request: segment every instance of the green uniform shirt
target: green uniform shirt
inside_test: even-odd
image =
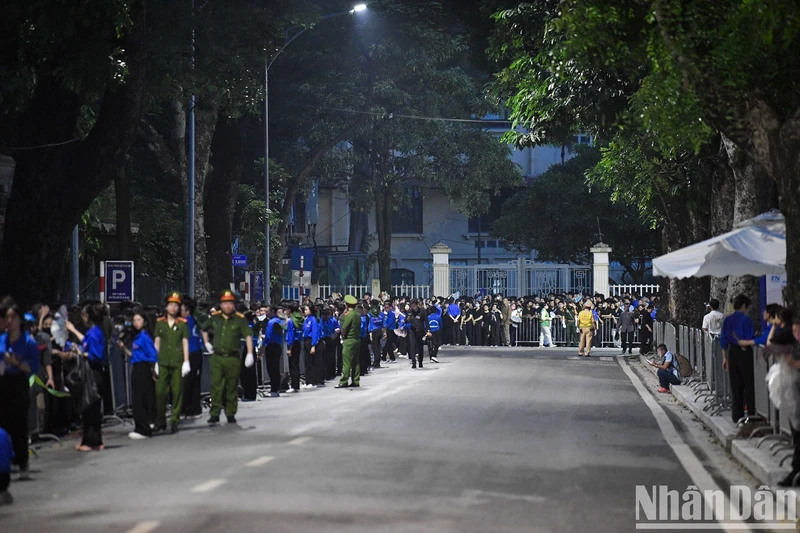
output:
[[[158,356],[158,361],[161,366],[181,366],[184,360],[183,345],[182,341],[189,338],[189,332],[186,320],[180,317],[176,318],[172,327],[170,327],[167,317],[163,317],[157,320],[155,331],[155,338],[160,338],[160,346]]]
[[[550,327],[551,323],[551,316],[549,312],[546,308],[541,309],[540,320],[540,325],[544,327]]]
[[[354,309],[350,309],[343,319],[341,329],[343,340],[361,340],[361,315]]]
[[[220,311],[211,315],[202,327],[203,331],[213,330],[214,336],[213,342],[214,348],[214,353],[227,356],[234,355],[239,355],[241,346],[241,339],[254,336],[252,331],[243,315],[236,313],[228,317]]]

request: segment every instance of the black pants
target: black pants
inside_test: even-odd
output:
[[[409,353],[409,359],[411,359],[413,367],[417,367],[417,361],[421,367],[422,366],[424,357],[424,351],[423,332],[421,331],[411,330],[410,336],[413,336],[413,344],[412,353]]]
[[[152,434],[150,424],[154,423],[156,411],[155,390],[155,384],[152,373],[152,367],[151,363],[142,362],[132,365],[131,374],[131,388],[133,412],[135,427],[134,432],[150,437]]]
[[[336,342],[336,369],[335,376],[341,376],[343,369],[343,346],[342,342]]]
[[[517,337],[518,327],[513,324],[510,327],[510,345],[513,347],[517,345]]]
[[[82,414],[83,430],[83,435],[81,445],[91,447],[98,447],[102,445],[102,424],[103,420],[102,403],[102,399],[99,399],[84,410]],[[94,376],[98,391],[103,390],[105,373],[103,368],[92,364],[91,369]]]
[[[373,365],[376,368],[380,368],[381,354],[381,350],[380,343],[383,334],[383,330],[378,329],[371,332],[370,336],[372,351],[374,360]],[[365,369],[362,361],[362,371]]]
[[[243,394],[242,398],[245,400],[255,401],[257,398],[257,373],[255,364],[248,369],[245,365],[245,355],[246,355],[242,349],[241,358],[240,383],[243,390]]]
[[[627,350],[630,354],[632,350],[634,345],[634,332],[619,332],[622,348],[623,354]]]
[[[442,342],[442,331],[437,331],[432,333],[432,335],[429,339],[429,357],[432,359],[438,357],[438,352]]]
[[[296,341],[291,344],[288,359],[291,388],[296,391],[299,390],[300,382],[300,363],[301,349],[302,345],[300,341]]]
[[[397,337],[398,345],[398,349],[401,355],[408,355],[408,346],[409,344],[407,335],[403,337],[399,336]]]
[[[647,354],[651,352],[652,346],[652,332],[645,327],[640,330],[641,341],[640,346],[640,354]],[[752,367],[751,369],[751,375],[752,373]]]
[[[387,328],[387,337],[386,342],[383,349],[383,355],[384,361],[388,355],[390,360],[393,361],[396,359],[394,352],[397,343],[396,341],[397,337],[393,330]]]
[[[792,439],[794,448],[794,452],[792,460],[792,472],[800,472],[800,430],[790,425]]]
[[[0,377],[0,425],[10,436],[15,456],[14,464],[19,465],[21,469],[27,469],[28,463],[28,420],[30,404],[30,395],[28,381],[28,377],[24,375],[8,375]]]
[[[743,348],[732,344],[728,349],[728,370],[730,378],[732,401],[731,409],[733,423],[737,422],[745,415],[745,409],[749,415],[755,415],[754,370],[753,350],[749,347]]]
[[[338,336],[336,339],[329,337],[325,337],[325,378],[330,381],[336,377],[337,351],[337,345],[339,345]]]
[[[191,370],[189,374],[184,378],[183,401],[183,414],[187,416],[196,416],[202,414],[201,399],[201,382],[203,359],[203,354],[201,350],[196,352],[191,352],[189,358]]]
[[[7,491],[10,484],[10,474],[8,473],[0,473],[0,493],[6,492]],[[27,454],[27,449],[26,452]]]
[[[319,342],[317,345],[312,347],[312,342],[311,338],[304,338],[303,341],[306,356],[305,363],[306,384],[310,384],[315,385],[324,384],[323,365],[325,345],[323,342]],[[312,348],[314,348],[314,354],[311,353]]]
[[[464,331],[460,323],[460,317],[457,317],[457,322],[453,323],[452,328],[452,335],[453,345],[465,345],[464,338]]]
[[[269,376],[271,393],[279,393],[281,381],[280,366],[280,361],[282,353],[282,345],[273,343],[266,346],[266,355],[265,353],[267,372]]]
[[[363,337],[361,340],[359,355],[360,369],[360,376],[368,375],[369,371],[368,371],[370,364],[370,341],[368,337]],[[376,360],[376,362],[380,360],[379,356]],[[376,364],[376,369],[380,366]]]

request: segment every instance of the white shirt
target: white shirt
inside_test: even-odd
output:
[[[721,332],[723,321],[723,313],[717,310],[713,310],[703,317],[703,322],[702,329],[707,331],[715,335],[719,335]]]

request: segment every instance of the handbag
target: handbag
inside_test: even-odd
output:
[[[80,402],[80,411],[83,412],[94,403],[100,399],[100,397],[94,375],[90,366],[83,354],[79,354],[76,359],[76,365],[69,373],[66,378],[67,385]]]

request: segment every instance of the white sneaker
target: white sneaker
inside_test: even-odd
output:
[[[146,440],[148,437],[137,432],[130,432],[128,435],[129,439],[134,440]]]
[[[298,392],[295,389],[291,388],[286,391],[287,394],[294,393]]]
[[[31,479],[29,469],[27,468],[23,470],[20,470],[19,480],[22,481],[26,481]]]

